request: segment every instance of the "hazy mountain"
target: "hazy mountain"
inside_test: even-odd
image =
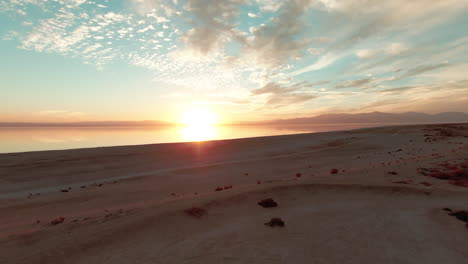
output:
[[[283,119],[260,122],[263,124],[270,124],[274,125],[287,124],[332,124],[355,123],[445,123],[464,122],[468,122],[468,114],[459,112],[448,112],[436,114],[429,114],[413,112],[399,113],[370,112],[372,113],[344,114],[325,114],[312,117],[289,119]]]
[[[255,122],[243,122],[238,124],[245,125],[280,125],[295,124],[299,125],[314,124],[334,124],[357,123],[449,123],[464,122],[468,123],[468,114],[460,112],[447,112],[435,114],[428,114],[415,112],[397,113],[372,112],[370,113],[346,114],[341,113],[337,114],[325,114],[312,117],[289,119],[283,119]],[[157,126],[174,125],[173,123],[157,121],[92,121],[88,122],[53,123],[34,123],[12,122],[0,122],[0,127],[78,127],[119,126]]]

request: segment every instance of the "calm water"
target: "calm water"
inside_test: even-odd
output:
[[[97,147],[105,146],[132,145],[157,143],[180,142],[253,137],[330,131],[353,129],[367,127],[378,126],[378,124],[347,124],[343,125],[305,125],[269,126],[219,126],[197,127],[169,126],[141,127],[30,127],[0,128],[0,153],[23,152],[28,151],[51,150]]]

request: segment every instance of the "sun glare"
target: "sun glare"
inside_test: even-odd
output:
[[[181,121],[184,125],[191,126],[210,126],[215,124],[217,120],[217,118],[216,114],[204,109],[189,109],[183,113],[181,117]]]
[[[197,125],[195,126],[190,125],[182,127],[181,131],[182,137],[185,141],[193,141],[198,142],[202,141],[211,140],[215,138],[216,132],[216,126],[208,125]]]
[[[181,129],[183,140],[192,141],[204,141],[214,139],[216,132],[215,125],[217,121],[217,115],[205,109],[198,109],[189,109],[182,113],[181,118],[181,122],[185,126]]]

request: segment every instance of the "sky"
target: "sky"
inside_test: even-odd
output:
[[[184,112],[203,110],[216,114],[220,123],[314,116],[325,113],[392,112],[414,111],[432,113],[451,111],[468,112],[468,0],[395,0],[389,1],[371,0],[103,0],[1,0],[0,5],[0,122],[49,122],[115,120],[145,120],[178,121]]]

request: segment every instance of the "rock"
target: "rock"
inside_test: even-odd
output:
[[[69,192],[69,190],[68,189],[65,189],[61,190],[61,192]]]
[[[393,175],[397,175],[398,173],[394,171],[388,171],[387,174]]]
[[[57,225],[63,223],[65,220],[65,218],[61,216],[51,221],[52,226],[53,225]]]
[[[265,199],[259,202],[258,201],[258,205],[259,205],[265,208],[277,207],[278,205],[273,199],[269,198],[267,199]]]
[[[197,207],[193,207],[185,210],[184,211],[187,215],[192,216],[197,218],[201,218],[202,216],[206,214],[206,210],[202,208]]]
[[[468,222],[468,211],[458,211],[454,212],[448,214],[457,218],[457,219],[461,221]]]
[[[271,220],[263,225],[266,225],[272,227],[276,227],[276,226],[280,227],[284,227],[285,225],[284,221],[280,218],[271,218]]]

